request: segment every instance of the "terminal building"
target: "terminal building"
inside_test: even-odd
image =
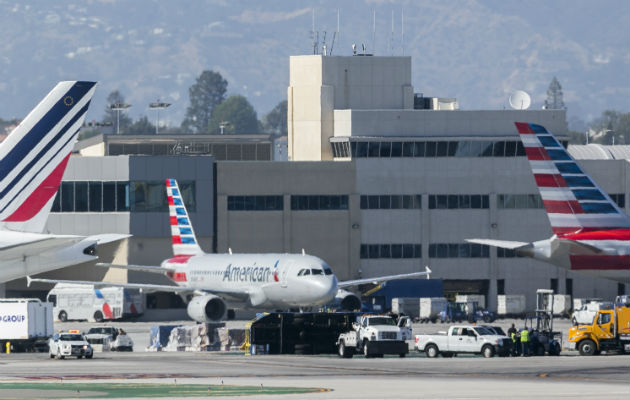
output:
[[[573,272],[493,248],[466,243],[467,237],[527,241],[545,239],[553,235],[514,123],[518,121],[541,124],[566,144],[568,139],[565,110],[460,110],[455,99],[421,96],[411,84],[411,57],[335,56],[310,55],[290,57],[290,85],[288,89],[288,161],[274,161],[274,142],[267,135],[218,136],[193,135],[99,136],[79,143],[68,167],[47,228],[52,232],[82,234],[113,232],[133,234],[131,238],[100,252],[104,262],[156,265],[172,254],[164,182],[164,178],[178,178],[202,247],[207,252],[306,252],[326,259],[341,280],[419,271],[427,264],[434,271],[432,278],[443,279],[444,294],[485,294],[489,309],[496,309],[496,297],[501,294],[526,294],[528,310],[533,310],[536,288],[547,288],[576,297],[610,298],[629,291],[626,285]],[[569,146],[569,151],[597,182],[627,213],[630,209],[630,146]],[[167,283],[166,277],[81,265],[47,273],[45,277]],[[24,278],[4,284],[5,296],[43,295],[51,287],[41,284],[26,289]],[[151,303],[158,307],[174,307],[174,296],[152,295]]]

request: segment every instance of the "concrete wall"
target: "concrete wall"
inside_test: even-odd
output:
[[[519,135],[513,122],[521,121],[539,124],[544,126],[551,132],[558,136],[567,135],[566,110],[459,110],[455,111],[435,110],[335,110],[334,112],[334,136],[367,136],[390,137],[421,136],[449,136],[453,137],[494,136]]]

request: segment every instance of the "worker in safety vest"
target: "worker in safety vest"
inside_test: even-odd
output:
[[[526,326],[520,332],[520,336],[521,348],[522,356],[528,356],[530,355],[529,348],[530,343],[529,342],[529,332]]]
[[[515,329],[510,335],[512,342],[512,356],[518,356],[520,353],[520,346],[521,348],[520,340],[520,336],[519,332]]]

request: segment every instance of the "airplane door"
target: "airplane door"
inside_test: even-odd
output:
[[[288,285],[288,273],[291,268],[290,268],[293,264],[293,262],[291,261],[287,263],[282,267],[281,266],[280,277],[280,281],[281,287],[286,288]]]

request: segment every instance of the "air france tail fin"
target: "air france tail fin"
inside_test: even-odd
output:
[[[174,256],[183,255],[199,255],[204,253],[199,246],[183,200],[176,179],[166,179],[166,185],[169,208],[173,250]]]
[[[42,232],[66,167],[71,152],[77,138],[95,89],[95,82],[75,81],[59,82],[52,90],[9,135],[0,145],[0,228],[24,232]]]
[[[630,219],[604,191],[580,167],[557,139],[542,126],[528,123],[516,122],[516,125],[554,233],[559,236],[572,233],[607,230],[628,229],[630,225]]]

